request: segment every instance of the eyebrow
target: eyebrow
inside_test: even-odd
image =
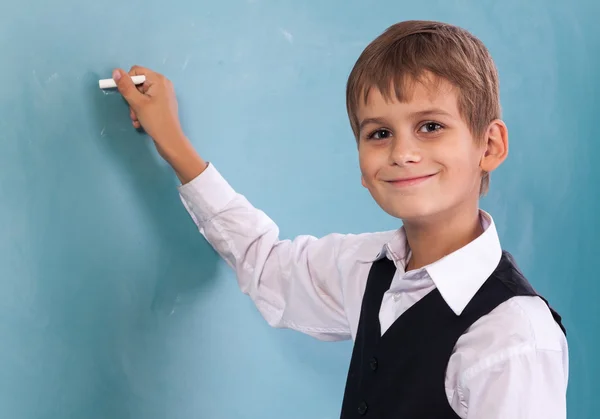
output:
[[[410,114],[411,117],[415,118],[429,116],[441,116],[452,117],[452,115],[446,111],[440,108],[433,108],[415,112]]]
[[[452,117],[452,115],[440,108],[432,108],[410,113],[409,116],[411,119],[415,119],[422,118],[430,116],[439,116]],[[362,131],[365,126],[370,124],[385,125],[387,121],[383,118],[374,117],[372,118],[367,118],[361,121],[359,125],[359,131]]]
[[[370,124],[385,125],[385,123],[384,119],[375,117],[376,118],[367,118],[361,121],[359,125],[359,131],[362,131],[365,126]]]

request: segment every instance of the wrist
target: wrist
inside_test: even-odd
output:
[[[176,153],[177,149],[185,148],[189,142],[189,140],[180,127],[176,126],[177,127],[166,127],[158,132],[152,134],[151,136],[156,144],[166,151],[172,150],[171,153]]]
[[[187,183],[195,178],[203,172],[208,164],[200,157],[187,137],[182,133],[172,137],[163,145],[158,143],[163,157],[171,166],[176,173],[182,184]]]

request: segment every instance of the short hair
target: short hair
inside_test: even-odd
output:
[[[353,132],[358,142],[359,134],[357,112],[359,105],[366,102],[370,90],[375,87],[389,100],[393,94],[400,101],[406,100],[407,83],[420,80],[427,72],[446,80],[458,89],[458,109],[468,126],[473,136],[479,141],[483,140],[486,129],[493,120],[501,117],[498,72],[490,53],[482,42],[466,30],[456,26],[440,22],[411,20],[397,23],[387,29],[367,46],[358,59],[349,76],[346,91],[347,110]],[[489,187],[489,173],[483,173],[480,191],[480,195],[485,194]]]

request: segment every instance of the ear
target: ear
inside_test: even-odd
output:
[[[502,120],[496,119],[490,124],[485,135],[484,154],[481,159],[480,166],[482,170],[489,173],[496,169],[506,158],[508,154],[508,131],[505,124]]]
[[[361,183],[363,187],[367,188],[366,182],[364,177],[365,176],[361,175]]]

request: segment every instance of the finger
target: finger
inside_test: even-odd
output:
[[[143,94],[146,94],[150,88],[150,87],[152,84],[152,83],[146,80],[145,82],[141,84],[136,86],[138,90],[139,91]]]
[[[130,106],[130,117],[133,122],[138,121],[137,115],[136,114]]]
[[[144,95],[139,92],[136,87],[131,78],[127,73],[120,69],[116,69],[113,73],[113,78],[117,85],[118,90],[129,104],[134,109],[139,105],[144,98]]]
[[[160,76],[159,74],[147,68],[135,65],[130,69],[129,74],[131,76],[135,76],[144,75],[146,79],[146,83],[150,83],[151,84],[159,78]]]
[[[148,76],[155,73],[153,71],[147,68],[137,65],[133,65],[135,66],[132,66],[129,72],[130,75],[143,75]]]
[[[138,86],[139,90],[143,93],[147,93],[151,86],[151,82],[147,81],[144,82],[144,83]]]
[[[147,68],[136,65],[130,68],[129,75],[132,76],[143,75],[146,77],[146,81],[142,84],[136,86],[139,91],[144,94],[147,93],[151,86],[159,79],[160,75]]]

